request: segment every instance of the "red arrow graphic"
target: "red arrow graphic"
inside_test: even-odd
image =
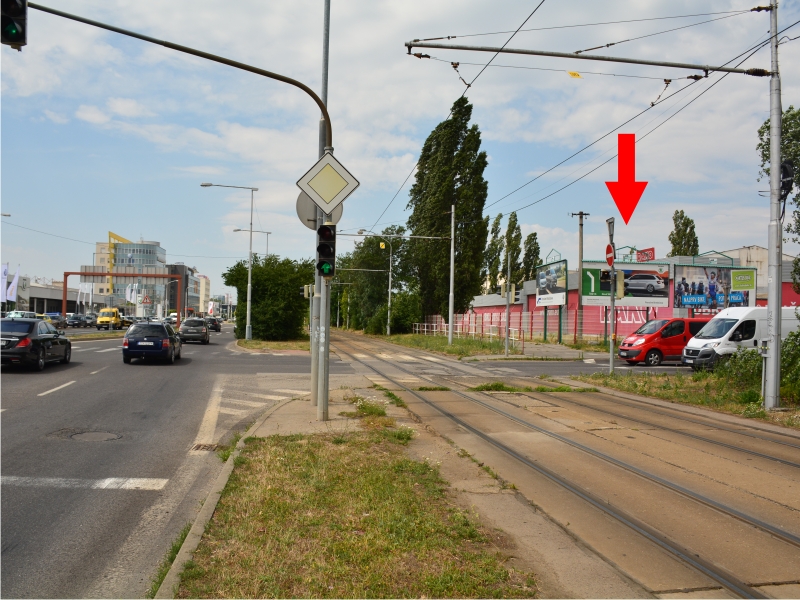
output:
[[[635,182],[635,134],[618,134],[618,182],[605,182],[616,204],[625,223],[628,223],[641,197],[648,182]]]

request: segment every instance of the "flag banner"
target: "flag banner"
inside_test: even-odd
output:
[[[17,302],[17,292],[19,276],[19,265],[15,275],[15,276],[12,282],[7,289],[6,296],[6,301],[11,302]],[[3,282],[4,287],[6,282]]]
[[[0,286],[0,302],[6,302],[6,295],[7,281],[9,269],[9,263],[3,263],[1,268],[2,270],[1,274],[2,278],[2,286]]]

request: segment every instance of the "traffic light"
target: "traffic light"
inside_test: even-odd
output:
[[[313,284],[309,285],[305,285],[300,288],[300,295],[306,299],[311,298],[314,294],[314,285]]]
[[[2,43],[18,50],[27,43],[27,0],[0,0],[1,5],[2,19],[0,36]]]
[[[615,276],[616,284],[616,290],[615,299],[623,299],[625,294],[624,272],[618,269]]]
[[[782,199],[786,199],[790,193],[794,184],[795,169],[793,161],[786,159],[788,160],[783,161],[781,165],[780,190]]]
[[[330,278],[334,276],[335,272],[335,257],[336,227],[334,224],[324,224],[317,231],[319,242],[317,249],[318,260],[317,265],[318,274],[323,277]]]

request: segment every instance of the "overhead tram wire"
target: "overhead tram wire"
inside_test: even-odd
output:
[[[632,78],[663,81],[664,77],[657,77],[621,74],[593,72],[580,70],[581,75],[585,74]],[[569,72],[565,69],[557,69],[521,66],[509,65],[500,65],[492,64],[491,68],[505,68],[529,70],[544,71],[565,73]],[[431,56],[430,59],[439,62],[447,63],[452,65],[453,61],[446,60]],[[484,63],[476,63],[457,61],[461,65],[480,66]],[[673,80],[678,79],[673,77]]]
[[[417,161],[401,186],[373,225],[368,229],[373,230],[380,219],[381,219],[405,185],[410,177],[416,169],[418,162]],[[501,47],[504,48],[539,9],[543,5],[546,0],[541,0],[539,3],[518,28],[517,28]],[[492,57],[475,77],[466,86],[460,97],[464,97],[466,93],[491,63],[492,63],[499,53],[497,51]],[[450,118],[451,111],[447,118]]]
[[[727,14],[733,15],[751,12],[756,9],[747,9],[743,10],[715,12],[673,16],[625,20],[569,25],[555,26],[518,30],[518,32],[544,31],[551,30],[619,24],[686,18]],[[435,41],[440,40],[503,34],[512,33],[512,31],[500,31],[494,32],[443,36],[431,38],[418,39],[414,41]]]
[[[621,124],[550,168],[527,182],[486,206],[488,208],[509,197],[571,159],[580,154],[614,132],[650,110],[688,88],[700,79],[696,79],[693,83],[683,87],[660,101],[646,108]],[[726,66],[744,55],[753,51],[757,51],[764,47],[768,42],[768,41],[759,42],[749,48],[735,57],[724,63],[720,66]],[[797,21],[782,30],[780,34],[797,25],[800,21]]]

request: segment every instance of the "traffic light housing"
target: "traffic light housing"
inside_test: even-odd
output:
[[[624,272],[620,270],[616,270],[615,281],[616,279],[616,288],[615,299],[623,299],[625,295],[625,291]]]
[[[27,44],[27,0],[0,0],[1,14],[0,36],[2,43],[18,50],[23,46]]]
[[[317,248],[317,270],[319,275],[326,278],[332,278],[335,274],[335,263],[336,225],[328,223],[321,226],[317,231],[319,244]]]

